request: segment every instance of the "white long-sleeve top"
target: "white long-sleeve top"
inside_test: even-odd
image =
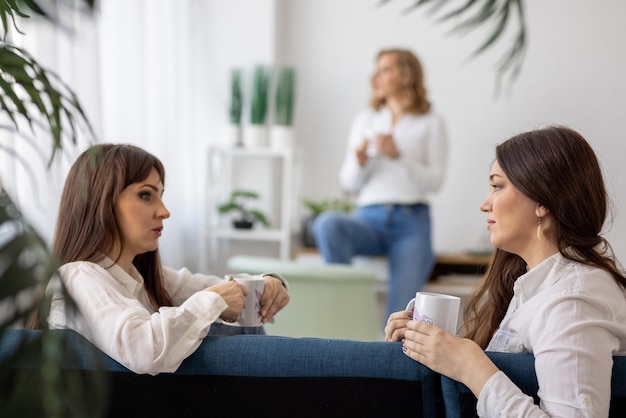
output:
[[[569,260],[557,253],[516,280],[514,287],[514,295],[503,321],[488,346],[487,351],[514,352],[533,352],[535,359],[535,366],[539,387],[540,407],[534,405],[532,399],[524,394],[501,372],[496,373],[486,384],[479,395],[477,409],[480,417],[607,417],[609,412],[612,365],[612,355],[626,353],[626,300],[624,292],[616,283],[611,275],[600,269]]]
[[[443,119],[432,111],[423,115],[404,115],[393,126],[391,110],[384,106],[378,111],[369,108],[358,113],[352,124],[348,141],[346,155],[339,174],[340,183],[344,189],[352,193],[358,193],[357,205],[381,204],[394,203],[401,204],[428,203],[428,194],[438,191],[443,183],[447,157],[447,139]],[[391,134],[399,151],[399,158],[393,159],[380,155],[369,158],[364,166],[359,166],[356,158],[355,149],[366,138],[371,141],[378,134]]]
[[[189,273],[188,269],[174,270],[164,267],[164,286],[172,299],[174,307],[162,307],[155,311],[150,303],[143,279],[134,266],[130,275],[106,257],[99,263],[79,261],[62,265],[59,272],[65,286],[80,311],[79,315],[66,315],[66,307],[58,281],[52,284],[53,297],[48,322],[50,328],[66,328],[75,330],[115,360],[134,372],[154,375],[163,372],[174,372],[186,357],[193,353],[207,334],[210,327],[227,307],[227,303],[218,293],[202,290],[207,287],[224,281],[220,277]]]

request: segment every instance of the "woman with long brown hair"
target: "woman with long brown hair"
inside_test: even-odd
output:
[[[411,51],[403,49],[387,49],[379,52],[376,61],[376,69],[371,79],[372,95],[370,107],[358,113],[353,122],[348,141],[346,155],[339,174],[340,183],[347,192],[358,193],[356,211],[352,214],[328,212],[319,215],[314,224],[314,234],[317,245],[326,262],[348,264],[355,255],[386,255],[388,262],[388,279],[387,315],[405,306],[410,294],[415,294],[430,277],[435,259],[432,247],[429,202],[431,195],[439,190],[443,182],[447,156],[447,139],[442,118],[432,107],[427,95],[421,63]]]
[[[53,286],[54,294],[47,322],[50,328],[69,328],[78,332],[115,360],[135,372],[152,374],[175,371],[184,359],[196,350],[205,336],[220,325],[220,321],[235,322],[244,308],[246,289],[235,282],[212,276],[190,273],[186,268],[176,271],[160,265],[158,240],[163,231],[163,221],[171,215],[163,203],[165,172],[162,164],[157,158],[140,148],[131,145],[101,144],[92,147],[80,155],[72,167],[65,182],[53,245],[53,253],[62,264],[58,272],[63,286]],[[261,298],[261,313],[263,324],[271,319],[289,300],[284,279],[266,274],[264,292]],[[62,297],[65,290],[76,304],[76,310]],[[250,330],[240,330],[241,333],[264,333],[263,328]]]
[[[592,148],[582,136],[569,128],[556,126],[527,132],[514,137],[496,147],[496,158],[489,175],[491,191],[479,209],[487,214],[487,224],[495,250],[489,269],[465,310],[464,338],[452,335],[436,327],[409,319],[413,313],[404,310],[390,315],[386,329],[387,341],[404,341],[403,350],[408,356],[438,372],[466,384],[478,398],[477,410],[480,416],[550,416],[569,417],[608,416],[613,355],[626,352],[626,280],[613,255],[609,244],[601,235],[608,213],[607,195],[600,166]],[[482,351],[533,352],[541,402],[537,407],[489,359]]]

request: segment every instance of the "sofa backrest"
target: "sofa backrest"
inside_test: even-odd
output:
[[[201,416],[221,412],[233,417],[251,413],[255,416],[364,416],[461,417],[476,417],[476,399],[465,385],[437,374],[402,354],[401,343],[365,342],[350,340],[249,335],[226,337],[207,337],[196,351],[184,361],[176,373],[165,373],[154,376],[135,374],[98,350],[81,336],[72,331],[52,331],[52,335],[64,337],[64,367],[78,369],[87,374],[96,374],[95,369],[104,369],[110,391],[108,416]],[[488,357],[527,394],[536,397],[538,387],[532,354],[488,353]],[[39,331],[10,329],[0,336],[0,366],[4,374],[7,363],[18,372],[34,365],[11,363],[12,356],[25,340],[35,340],[43,334]],[[611,417],[626,417],[626,357],[615,356],[613,366]]]
[[[104,370],[109,382],[111,400],[108,416],[183,416],[190,417],[221,413],[231,416],[322,416],[387,416],[440,417],[443,411],[439,376],[426,367],[411,360],[402,353],[401,343],[367,342],[333,339],[299,338],[247,335],[227,337],[207,337],[196,351],[184,361],[176,373],[165,373],[154,376],[134,374],[102,353],[96,359],[88,353],[95,347],[73,331],[51,331],[64,335],[68,339],[67,351],[75,361],[66,363],[67,367],[76,367],[94,373],[91,369],[97,365]],[[19,348],[24,338],[37,338],[40,331],[10,330],[0,337],[0,364]]]

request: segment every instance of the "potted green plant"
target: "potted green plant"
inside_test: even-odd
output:
[[[246,190],[233,190],[228,201],[218,206],[219,213],[223,214],[233,212],[238,213],[237,217],[233,219],[233,226],[237,229],[251,229],[257,221],[265,226],[269,226],[269,222],[264,213],[256,209],[252,209],[248,207],[248,202],[259,198],[258,193]]]
[[[274,99],[274,113],[273,124],[270,137],[270,141],[272,148],[279,149],[283,149],[291,147],[293,142],[293,123],[295,95],[295,88],[296,70],[291,67],[283,67],[279,70]]]
[[[59,24],[58,16],[45,11],[76,7],[89,13],[95,8],[93,0],[65,3],[58,0],[47,2],[42,9],[36,1],[3,2],[0,6],[0,102],[1,130],[15,135],[15,142],[28,141],[30,145],[52,150],[48,163],[52,164],[64,151],[76,146],[80,135],[85,134],[84,140],[95,141],[95,135],[80,103],[73,91],[53,72],[45,68],[27,51],[12,44],[10,33],[12,29],[19,32],[18,23],[33,16],[53,24]],[[45,417],[104,417],[108,400],[106,377],[100,373],[86,375],[74,370],[72,353],[68,349],[67,334],[59,334],[46,328],[21,342],[13,355],[0,359],[0,416]],[[23,215],[15,201],[4,188],[0,177],[0,279],[1,286],[0,303],[5,309],[0,317],[0,337],[9,328],[22,327],[28,318],[39,312],[44,318],[51,301],[45,290],[58,265],[58,261],[53,258],[46,243]],[[28,165],[37,162],[23,159],[18,149],[0,143],[0,151],[12,156],[17,163]],[[71,298],[65,294],[67,307],[72,307]],[[31,364],[35,367],[15,367],[20,364]],[[41,300],[27,295],[45,295]]]
[[[252,90],[250,96],[250,112],[249,123],[246,127],[244,133],[244,146],[253,147],[263,147],[267,146],[267,139],[266,122],[268,107],[270,72],[269,68],[259,65],[253,69]]]
[[[232,146],[241,146],[241,129],[243,105],[242,82],[242,69],[232,69],[230,77],[230,101],[228,110],[229,124],[225,127],[224,138],[225,145]]]
[[[308,210],[309,214],[302,219],[302,234],[301,238],[303,246],[310,248],[315,248],[316,244],[313,232],[313,225],[316,218],[322,212],[331,210],[349,213],[353,211],[356,205],[350,199],[343,197],[345,198],[335,198],[316,201],[306,198],[302,198],[301,202]]]

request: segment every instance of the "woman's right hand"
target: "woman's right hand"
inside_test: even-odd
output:
[[[365,137],[361,144],[356,147],[355,152],[355,153],[359,166],[364,166],[368,159],[367,153],[368,141]]]
[[[236,322],[241,315],[245,306],[245,301],[247,294],[247,290],[245,286],[239,284],[234,281],[225,281],[225,282],[214,285],[207,288],[205,290],[214,292],[220,295],[228,305],[227,309],[223,311],[219,318],[227,322]]]

